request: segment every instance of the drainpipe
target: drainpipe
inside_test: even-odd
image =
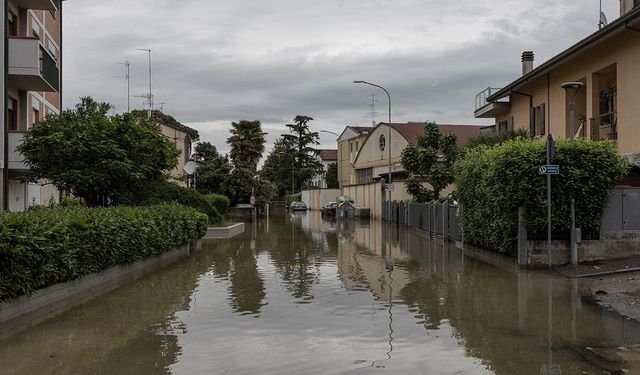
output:
[[[3,96],[4,104],[3,123],[4,145],[4,151],[3,156],[4,160],[2,186],[3,184],[3,192],[2,207],[4,210],[8,210],[9,201],[8,192],[9,179],[8,178],[8,158],[9,154],[8,149],[9,145],[8,138],[8,126],[7,122],[8,118],[7,114],[8,102],[8,65],[9,61],[8,54],[8,34],[5,26],[4,31],[4,73],[4,89]],[[5,21],[8,13],[8,1],[4,1],[3,18]]]

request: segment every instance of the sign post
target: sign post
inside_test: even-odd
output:
[[[552,166],[551,164],[555,156],[555,142],[551,132],[548,136],[546,148],[547,165],[540,167],[540,174],[546,174],[547,178],[547,200],[548,204],[547,217],[548,222],[547,235],[548,264],[550,271],[552,267],[551,251],[552,245],[552,204],[551,181],[552,174],[559,174],[559,166]]]

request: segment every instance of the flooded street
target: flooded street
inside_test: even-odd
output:
[[[462,249],[413,230],[391,228],[378,222],[324,222],[317,213],[302,215],[281,214],[247,227],[247,233],[235,239],[205,242],[201,252],[8,339],[0,342],[0,374],[368,374],[599,374],[616,371],[616,363],[599,358],[590,347],[608,350],[640,343],[640,325],[580,300],[578,282],[538,272],[519,272],[513,263]]]

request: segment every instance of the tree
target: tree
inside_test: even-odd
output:
[[[252,192],[254,194],[258,205],[264,205],[272,201],[275,195],[275,187],[271,182],[261,178],[255,172],[248,168],[244,167],[234,167],[226,177],[220,184],[220,190],[215,193],[227,196],[230,200],[232,205],[240,203],[249,203]]]
[[[279,197],[284,197],[289,191],[289,195],[295,193],[292,186],[293,178],[292,163],[295,161],[293,148],[281,137],[275,141],[272,152],[267,156],[260,172],[261,176],[275,185],[278,198]]]
[[[216,147],[209,142],[201,142],[196,145],[195,150],[195,155],[199,161],[207,162],[215,159],[220,157]]]
[[[337,163],[331,163],[328,167],[328,169],[325,178],[326,180],[327,188],[331,189],[335,189],[339,188],[338,171],[338,167]]]
[[[289,149],[293,152],[292,154],[295,160],[295,187],[301,189],[305,188],[316,175],[323,173],[323,166],[318,157],[319,153],[315,146],[319,145],[319,136],[317,132],[311,132],[308,123],[314,119],[307,116],[299,115],[294,118],[294,123],[285,125],[289,128],[290,134],[282,134],[283,141]]]
[[[417,145],[409,145],[403,150],[401,160],[402,166],[410,175],[405,184],[408,192],[419,202],[425,202],[440,198],[440,193],[443,189],[454,181],[453,165],[457,157],[456,136],[452,134],[441,134],[436,122],[426,122],[424,134],[418,136]],[[425,187],[422,182],[427,182],[432,188]]]
[[[179,152],[170,140],[162,134],[154,123],[131,114],[107,116],[111,106],[106,103],[99,103],[86,96],[73,110],[65,110],[58,114],[52,114],[27,131],[18,150],[22,154],[29,169],[24,178],[30,181],[46,180],[61,190],[68,191],[85,200],[89,206],[106,205],[109,200],[117,202],[121,197],[136,193],[147,183],[161,178],[176,165]]]
[[[250,121],[242,120],[238,122],[233,122],[230,130],[231,136],[227,139],[227,143],[231,146],[230,156],[233,163],[237,165],[241,163],[251,170],[256,171],[258,163],[261,158],[265,148],[265,136],[267,133],[262,132],[260,121]]]

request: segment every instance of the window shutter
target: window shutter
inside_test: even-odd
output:
[[[509,131],[513,131],[514,129],[514,117],[512,116],[508,119],[507,126],[507,130]]]
[[[545,133],[546,129],[546,103],[542,103],[540,107],[540,116],[541,116],[540,121],[541,125],[540,132],[541,135],[547,134]]]
[[[535,107],[531,107],[530,110],[530,126],[529,133],[530,131],[530,136],[533,137],[536,135],[536,130],[535,126],[536,124],[535,111]]]

